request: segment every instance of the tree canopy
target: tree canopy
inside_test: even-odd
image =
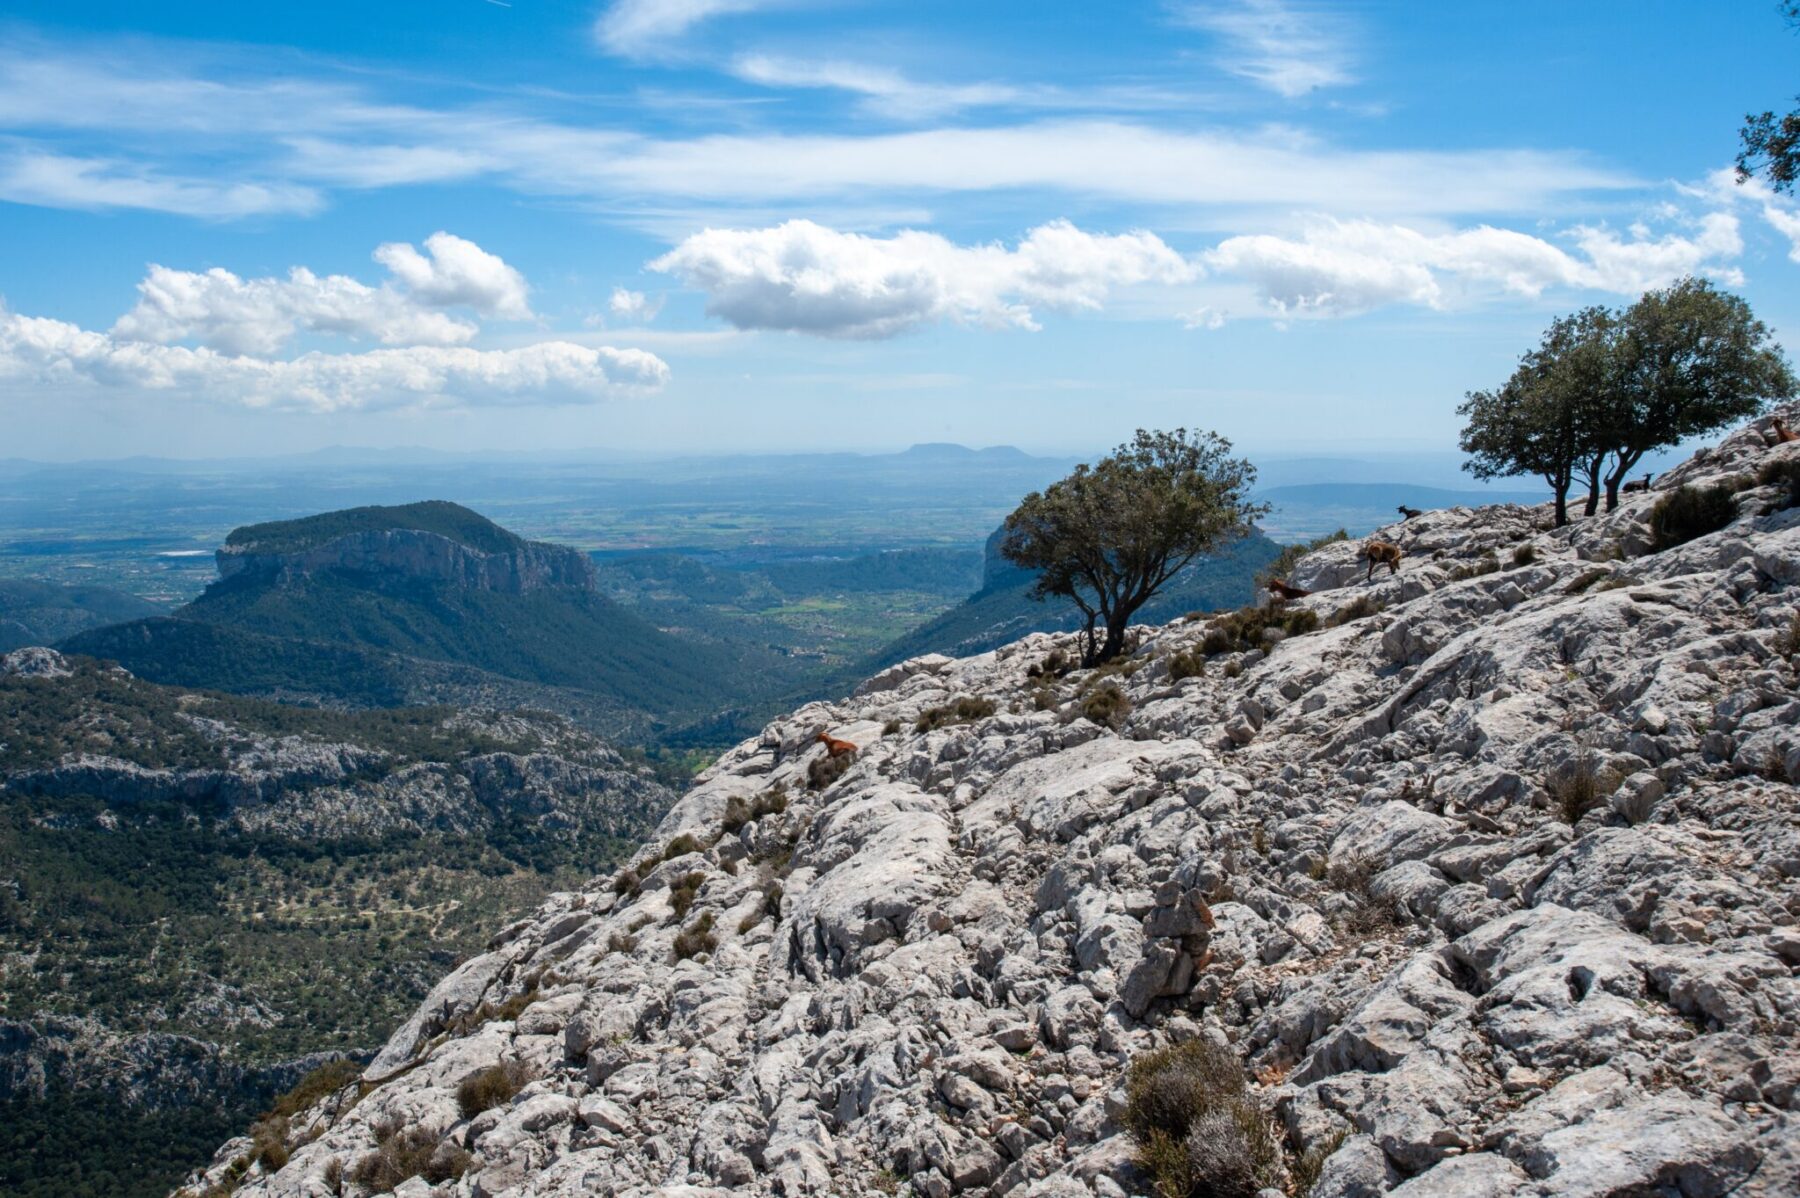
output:
[[[1531,474],[1543,477],[1555,495],[1557,524],[1567,522],[1567,492],[1577,480],[1588,487],[1587,515],[1595,513],[1603,485],[1608,511],[1616,507],[1619,488],[1645,455],[1759,413],[1768,402],[1793,397],[1797,383],[1779,348],[1745,301],[1692,276],[1646,294],[1622,312],[1594,306],[1555,321],[1501,389],[1469,393],[1457,411],[1467,419],[1460,445],[1471,457],[1464,467],[1481,479]]]
[[[1737,157],[1737,179],[1741,183],[1761,174],[1777,192],[1791,192],[1800,174],[1800,107],[1778,117],[1772,110],[1747,115],[1740,131],[1740,151]],[[1780,9],[1791,24],[1800,27],[1800,0],[1783,0]]]
[[[1033,597],[1070,599],[1085,616],[1084,664],[1092,666],[1112,659],[1121,651],[1130,617],[1189,562],[1246,532],[1251,522],[1269,509],[1248,499],[1257,472],[1247,461],[1230,457],[1231,443],[1214,433],[1138,431],[1135,438],[1092,466],[1080,465],[1069,477],[1027,497],[1005,522],[999,552],[1017,565],[1037,572]],[[1105,624],[1105,642],[1096,644],[1096,624]]]

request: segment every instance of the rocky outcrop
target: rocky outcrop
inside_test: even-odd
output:
[[[540,542],[520,542],[516,548],[501,552],[484,552],[442,534],[412,529],[376,529],[349,533],[322,544],[285,552],[260,551],[255,544],[223,546],[215,554],[221,579],[251,578],[278,585],[331,570],[426,580],[468,589],[520,594],[547,587],[565,587],[592,590],[597,586],[591,561],[576,549]]]
[[[1610,514],[1552,531],[1545,510],[1442,511],[1379,531],[1408,553],[1398,574],[1365,585],[1354,545],[1327,546],[1294,569],[1317,630],[1204,656],[1207,623],[1157,627],[1116,667],[1054,679],[1035,667],[1071,638],[1039,635],[968,660],[920,659],[884,672],[847,700],[806,706],[727,754],[678,802],[633,865],[516,923],[439,985],[367,1069],[357,1101],[327,1101],[296,1123],[290,1159],[273,1173],[234,1142],[202,1182],[248,1168],[239,1195],[361,1194],[362,1167],[404,1130],[457,1162],[402,1192],[460,1196],[814,1194],[1126,1195],[1150,1193],[1125,1126],[1125,1073],[1139,1053],[1202,1036],[1233,1049],[1294,1165],[1323,1158],[1313,1195],[1795,1195],[1800,1183],[1800,512],[1753,473],[1781,450],[1753,425]],[[1734,523],[1675,548],[1649,553],[1645,517],[1665,487],[1688,481],[1741,486]],[[459,1101],[459,1087],[498,1068],[524,1084],[495,1106]],[[1102,685],[1130,700],[1116,730],[1082,714]],[[819,731],[862,747],[828,766]]]

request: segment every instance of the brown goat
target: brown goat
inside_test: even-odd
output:
[[[1266,589],[1270,592],[1272,601],[1276,605],[1292,600],[1303,598],[1311,594],[1308,590],[1294,586],[1279,578],[1271,578],[1266,585]]]
[[[1800,433],[1790,428],[1780,416],[1773,419],[1773,430],[1778,444],[1800,441]]]
[[[1373,570],[1377,564],[1388,564],[1391,574],[1397,573],[1400,562],[1404,556],[1404,551],[1397,545],[1379,541],[1369,541],[1363,546],[1362,555],[1368,562],[1368,570],[1364,581],[1372,581]]]
[[[818,743],[824,744],[827,748],[829,757],[838,757],[856,753],[860,747],[853,742],[833,738],[825,732],[821,731],[815,738]]]

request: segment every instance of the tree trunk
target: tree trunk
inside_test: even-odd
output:
[[[1584,515],[1590,517],[1595,515],[1598,511],[1600,494],[1600,479],[1598,474],[1591,477],[1584,509]]]
[[[1606,477],[1606,508],[1608,512],[1614,511],[1617,506],[1620,485],[1643,456],[1643,451],[1631,452],[1620,450],[1614,471]]]
[[[1567,487],[1555,489],[1555,527],[1563,527],[1568,523],[1567,508]]]
[[[1090,668],[1101,663],[1096,653],[1095,636],[1096,615],[1090,611],[1086,616],[1084,631],[1085,641],[1082,664],[1084,668]]]
[[[1123,649],[1128,622],[1128,617],[1109,621],[1105,641],[1094,664],[1099,665],[1107,663],[1116,657]]]

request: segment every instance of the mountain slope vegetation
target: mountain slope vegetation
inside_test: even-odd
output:
[[[439,974],[479,948],[505,915],[609,866],[647,831],[673,796],[594,738],[553,717],[417,708],[370,711],[326,710],[156,685],[92,660],[27,649],[0,659],[0,1122],[0,1192],[25,1195],[147,1195],[163,1193],[205,1154],[221,1128],[244,1124],[323,1052],[366,1055]]]

